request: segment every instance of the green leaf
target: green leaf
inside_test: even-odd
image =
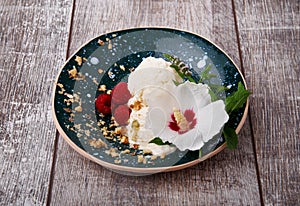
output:
[[[180,67],[178,65],[174,64],[173,64],[169,66],[175,69],[175,70],[182,79],[187,79],[191,82],[197,83],[196,82],[190,74],[185,74],[182,72],[181,71]]]
[[[164,53],[163,56],[167,59],[172,62],[176,59],[171,55]]]
[[[203,83],[204,81],[208,81],[212,78],[216,77],[216,75],[214,74],[209,73],[211,70],[211,64],[210,64],[201,72],[200,77],[199,83]]]
[[[189,67],[181,60],[178,58],[172,56],[168,54],[163,54],[164,57],[169,60],[172,64],[171,63],[170,67],[174,68],[174,69],[182,79],[186,79],[190,81],[191,82],[197,83],[193,77],[191,75]]]
[[[172,144],[168,142],[164,142],[158,137],[156,137],[149,142],[149,143],[153,143],[159,145],[168,145]]]
[[[199,158],[203,157],[202,156],[202,149],[203,148],[199,149]]]
[[[185,77],[185,75],[181,72],[179,67],[176,65],[173,64],[169,66],[173,68],[174,68],[174,69],[183,80]]]
[[[238,90],[228,97],[226,98],[225,102],[226,110],[229,115],[234,111],[235,111],[243,107],[243,106],[247,101],[248,96],[252,93],[251,92],[245,89],[244,85],[240,82],[238,84]]]
[[[228,88],[221,85],[212,84],[208,84],[209,88],[209,93],[211,97],[211,101],[213,102],[218,100],[221,98],[217,95],[220,94],[222,92],[226,91],[227,89],[228,91]]]
[[[213,102],[219,100],[219,98],[210,88],[209,91],[208,91],[211,97],[211,101]]]
[[[238,137],[234,129],[232,129],[232,128],[225,125],[224,130],[223,128],[223,133],[227,146],[230,150],[233,150],[237,148],[238,142]]]
[[[228,88],[224,86],[215,84],[209,84],[209,86],[211,89],[212,90],[217,94],[219,94],[223,92],[228,90]]]

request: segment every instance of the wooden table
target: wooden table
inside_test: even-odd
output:
[[[233,0],[94,0],[30,0],[22,1],[0,0],[0,165],[0,205],[168,205],[300,205],[300,145],[299,141],[300,107],[300,2],[296,0],[257,0],[253,1]],[[179,171],[142,177],[124,176],[110,171],[80,156],[57,134],[51,115],[51,93],[55,77],[66,59],[78,48],[91,38],[110,31],[141,26],[165,26],[192,31],[208,38],[225,50],[243,71],[249,88],[253,93],[250,99],[249,116],[239,136],[239,147],[234,151],[225,150],[212,158],[195,166]]]

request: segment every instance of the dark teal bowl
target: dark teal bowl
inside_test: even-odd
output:
[[[99,94],[99,85],[106,85],[106,89],[110,91],[119,81],[126,81],[131,69],[137,67],[146,56],[161,57],[165,53],[178,57],[187,63],[193,70],[196,76],[204,69],[198,66],[203,60],[213,66],[212,71],[217,74],[216,83],[230,88],[223,95],[223,99],[237,89],[238,82],[242,82],[247,87],[241,72],[227,54],[207,39],[193,33],[169,28],[136,28],[112,32],[98,36],[82,46],[75,54],[70,57],[60,71],[56,80],[53,96],[53,114],[56,127],[64,139],[78,152],[84,156],[105,167],[121,173],[139,175],[182,169],[198,163],[220,152],[226,145],[222,135],[218,135],[205,144],[199,157],[199,151],[187,151],[183,152],[177,151],[163,158],[159,158],[150,164],[142,164],[138,162],[136,156],[121,153],[129,147],[117,141],[108,140],[104,137],[98,125],[99,115],[95,109],[95,99]],[[229,124],[239,132],[246,118],[248,106],[248,101],[242,109],[230,115]],[[115,148],[121,155],[116,158],[106,153],[111,148]],[[100,138],[107,146],[107,148],[92,145]],[[122,64],[125,69],[119,69]]]

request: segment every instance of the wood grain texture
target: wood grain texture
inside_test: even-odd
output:
[[[299,205],[300,187],[300,156],[299,133],[300,119],[299,115],[300,107],[300,69],[299,65],[300,61],[299,55],[300,51],[300,6],[299,1],[281,1],[266,0],[262,1],[236,1],[236,8],[238,21],[239,37],[241,41],[242,60],[245,68],[246,78],[253,92],[251,100],[253,106],[251,112],[252,125],[254,133],[259,172],[261,180],[263,200],[266,205]]]
[[[82,157],[69,147],[62,138],[59,139],[51,199],[51,205],[159,205],[213,205],[217,204],[236,205],[260,205],[259,192],[249,122],[247,121],[241,133],[239,149],[233,152],[226,150],[209,160],[190,168],[180,171],[159,174],[143,177],[129,177],[114,173]],[[76,0],[71,38],[70,53],[72,53],[85,42],[91,38],[108,31],[140,26],[166,26],[189,30],[205,36],[214,41],[223,48],[240,64],[231,1],[215,1],[179,0],[175,2],[168,0],[158,0],[154,1],[146,0],[133,1],[129,0],[104,0],[100,2],[95,0],[84,1]]]
[[[57,0],[37,1],[30,0],[26,1],[11,1],[0,0],[0,105],[0,205],[45,205],[48,194],[50,175],[54,149],[55,129],[51,115],[50,93],[57,69],[64,60],[68,38],[68,34],[70,10],[70,2]]]

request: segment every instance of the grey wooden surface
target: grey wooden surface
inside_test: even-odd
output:
[[[261,205],[300,205],[300,146],[299,142],[300,110],[300,4],[298,0],[260,0],[253,1],[231,0],[220,1],[214,0],[90,0],[34,0],[20,1],[0,0],[0,167],[0,205]],[[250,99],[249,116],[239,136],[240,142],[237,150],[233,151],[225,150],[205,162],[177,172],[156,174],[144,177],[129,177],[114,173],[84,158],[75,152],[57,133],[51,117],[51,95],[54,79],[65,59],[89,39],[105,32],[141,26],[165,26],[192,31],[210,39],[226,51],[244,72],[249,88],[253,93]]]

